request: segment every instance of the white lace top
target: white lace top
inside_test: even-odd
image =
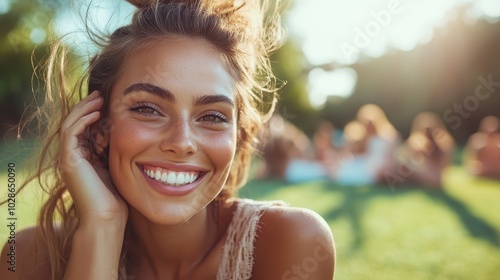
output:
[[[223,255],[216,279],[219,280],[247,280],[251,278],[252,274],[253,260],[254,242],[256,237],[260,218],[266,209],[272,206],[286,204],[281,201],[271,201],[263,202],[246,199],[236,199],[237,203],[237,207],[231,222],[228,228],[227,238],[223,250]]]

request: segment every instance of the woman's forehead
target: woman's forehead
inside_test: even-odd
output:
[[[230,95],[234,95],[235,89],[235,81],[229,72],[220,52],[213,47],[208,41],[200,38],[175,38],[173,39],[159,40],[141,48],[138,48],[129,54],[122,65],[121,72],[117,82],[123,86],[134,83],[149,83],[163,88],[167,88],[171,91],[175,93],[176,90],[183,91],[187,89],[199,92],[226,92]]]

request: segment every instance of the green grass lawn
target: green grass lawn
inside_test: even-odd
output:
[[[367,279],[401,280],[410,279],[500,279],[500,182],[474,179],[457,166],[447,169],[443,190],[433,190],[417,188],[390,188],[379,186],[343,187],[331,182],[317,182],[304,184],[288,185],[275,181],[252,181],[240,192],[240,196],[263,200],[281,199],[293,206],[310,208],[322,215],[331,227],[337,247],[337,261],[336,280]],[[32,191],[26,191],[17,199],[16,212],[18,219],[18,230],[34,224],[37,210],[41,202],[40,195]],[[5,186],[7,182],[6,172],[6,161],[2,160],[3,167],[0,171],[0,185]],[[7,206],[0,206],[0,222],[7,224]],[[7,238],[7,226],[0,226],[0,242],[4,243]],[[6,189],[2,187],[0,194],[5,197]]]
[[[445,181],[443,190],[433,190],[417,188],[358,187],[343,187],[330,182],[321,182],[293,185],[285,185],[279,182],[259,181],[250,182],[241,192],[241,196],[264,200],[273,199],[283,199],[293,206],[310,208],[322,215],[330,226],[334,235],[337,251],[337,267],[335,279],[395,279],[500,279],[500,182],[473,179],[462,168],[454,167],[448,169],[445,175]]]

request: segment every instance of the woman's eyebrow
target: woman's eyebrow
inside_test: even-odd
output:
[[[200,97],[199,97],[194,100],[193,103],[194,106],[198,106],[221,102],[226,103],[234,107],[235,105],[234,101],[229,97],[225,95],[205,95]]]
[[[170,102],[175,104],[175,97],[170,91],[149,83],[135,83],[126,88],[123,93],[125,95],[129,94],[133,92],[145,92],[153,94]],[[235,103],[231,98],[225,95],[219,94],[221,95],[206,95],[196,98],[193,102],[193,106],[198,106],[221,102],[226,103],[234,107]]]
[[[171,92],[167,90],[149,83],[136,83],[131,85],[124,90],[123,94],[126,95],[133,92],[139,92],[137,91],[147,92],[153,94],[170,102],[173,103],[175,102],[175,97]]]

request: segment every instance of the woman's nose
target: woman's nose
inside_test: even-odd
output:
[[[168,131],[166,131],[165,135],[160,145],[160,150],[179,156],[188,156],[196,153],[197,149],[194,138],[195,136],[189,123],[190,122],[179,120],[174,124],[168,127]]]

